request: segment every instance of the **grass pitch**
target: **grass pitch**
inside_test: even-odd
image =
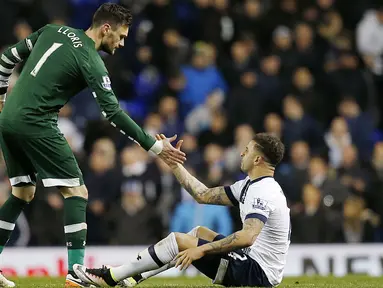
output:
[[[343,278],[327,277],[308,277],[286,278],[279,287],[284,288],[309,288],[313,287],[324,288],[342,288],[346,287],[365,288],[374,288],[383,287],[383,278],[374,278],[366,276],[348,276]],[[155,278],[147,281],[137,286],[138,287],[152,287],[156,288],[175,287],[184,288],[207,287],[223,287],[216,285],[212,285],[210,279],[203,277],[197,277],[195,278]],[[17,287],[23,288],[26,287],[48,287],[52,288],[59,287],[64,287],[64,278],[16,278],[18,279],[11,279],[16,282]]]

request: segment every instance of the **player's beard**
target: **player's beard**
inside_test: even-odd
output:
[[[101,43],[101,47],[100,47],[101,49],[100,50],[105,52],[110,55],[114,55],[115,49],[110,47],[107,43],[103,44],[105,43]]]
[[[244,161],[241,161],[241,163],[240,168],[242,172],[246,173],[245,169],[246,170],[245,168]]]

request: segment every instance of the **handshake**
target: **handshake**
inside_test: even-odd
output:
[[[162,151],[158,155],[169,167],[174,168],[181,164],[182,165],[186,160],[186,154],[180,150],[183,143],[183,140],[179,140],[174,148],[172,144],[171,143],[175,141],[177,137],[177,135],[172,136],[171,138],[165,138],[167,137],[163,134],[157,134],[155,138],[156,138],[157,141],[162,141],[163,145]]]

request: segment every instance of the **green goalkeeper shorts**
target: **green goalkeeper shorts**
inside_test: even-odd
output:
[[[62,134],[58,133],[52,136],[41,138],[34,138],[18,135],[3,131],[0,131],[0,143],[6,165],[9,178],[12,186],[21,186],[36,183],[36,175],[42,179],[44,187],[58,187],[62,186],[69,187],[74,187],[83,185],[83,179],[82,174],[75,157],[68,143]]]

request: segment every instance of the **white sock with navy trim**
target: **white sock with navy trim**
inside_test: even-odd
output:
[[[144,272],[160,268],[172,261],[176,256],[179,252],[178,245],[174,233],[172,233],[162,240],[139,253],[138,252],[137,258],[131,260],[130,263],[114,268],[110,270],[112,278],[117,282],[118,282],[126,278],[131,277]]]

